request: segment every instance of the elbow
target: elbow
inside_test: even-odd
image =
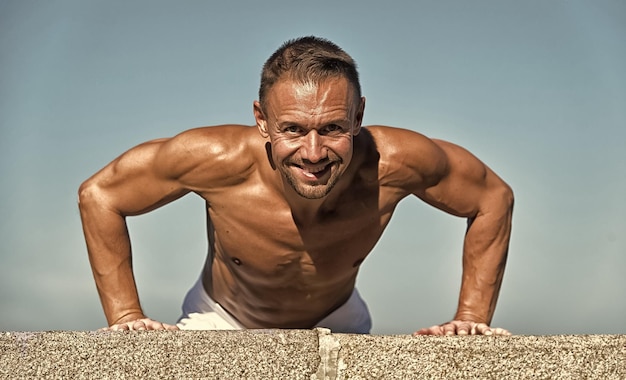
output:
[[[498,192],[500,201],[503,207],[507,209],[511,214],[513,209],[515,201],[514,197],[514,193],[512,189],[509,185],[504,182],[499,186]]]
[[[98,198],[102,198],[100,190],[98,186],[93,179],[88,179],[79,186],[77,197],[78,207],[81,212],[85,211],[89,206],[97,202]]]
[[[497,181],[492,182],[488,190],[485,194],[485,198],[483,200],[481,209],[483,213],[493,213],[511,215],[513,210],[515,200],[514,197],[514,193],[511,187],[501,179],[497,178]]]
[[[514,197],[514,193],[512,189],[509,185],[506,185],[507,191],[507,195],[506,200],[507,198],[507,204],[508,204],[510,209],[512,210],[514,206],[515,201]]]
[[[80,185],[78,189],[77,200],[78,205],[79,209],[82,209],[87,202],[88,200],[91,196],[90,192],[92,191],[91,189],[91,185],[89,180],[87,180]]]

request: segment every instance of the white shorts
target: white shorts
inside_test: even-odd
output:
[[[182,314],[176,325],[182,330],[239,330],[245,328],[237,319],[225,310],[207,294],[200,278],[186,295],[182,307]],[[369,333],[371,329],[371,318],[367,306],[355,288],[349,299],[341,306],[317,323],[315,327],[325,327],[336,333]]]

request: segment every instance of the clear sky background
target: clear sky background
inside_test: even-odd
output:
[[[622,1],[313,1],[68,1],[0,0],[0,330],[92,330],[106,325],[90,271],[76,203],[76,191],[81,182],[131,146],[150,139],[171,136],[188,128],[225,123],[253,124],[252,102],[256,99],[261,65],[284,40],[313,34],[333,40],[350,53],[358,62],[367,103],[364,123],[398,126],[461,144],[483,160],[512,186],[517,197],[509,259],[494,324],[521,334],[626,333],[626,2]],[[374,317],[374,334],[406,333],[449,320],[454,314],[460,282],[462,240],[466,222],[425,205],[416,199],[403,200],[384,236],[364,264],[357,284]],[[178,317],[183,296],[199,275],[207,251],[203,202],[192,194],[153,213],[129,219],[140,295],[147,315],[171,323]]]

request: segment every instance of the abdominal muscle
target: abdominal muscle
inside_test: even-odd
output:
[[[271,274],[264,275],[256,268],[243,267],[248,265],[242,262],[238,264],[224,260],[222,255],[216,254],[211,265],[207,265],[203,274],[203,284],[208,294],[243,325],[248,328],[311,328],[319,321],[347,301],[353,291],[357,270],[353,270],[332,280],[320,276],[306,266],[292,265],[279,267]]]
[[[353,291],[359,267],[378,239],[383,230],[378,215],[362,217],[351,223],[341,223],[341,233],[338,233],[338,225],[322,223],[316,228],[300,228],[280,217],[273,215],[263,215],[264,223],[224,220],[216,214],[211,215],[209,226],[209,240],[211,249],[203,273],[203,284],[208,294],[243,325],[248,328],[310,328],[348,300]]]

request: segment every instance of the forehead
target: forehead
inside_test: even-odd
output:
[[[351,109],[357,100],[354,89],[347,79],[340,77],[329,78],[316,82],[303,82],[287,79],[281,80],[274,84],[268,93],[268,106],[276,111],[295,109],[308,110],[313,113],[322,109],[335,108],[340,108]]]

